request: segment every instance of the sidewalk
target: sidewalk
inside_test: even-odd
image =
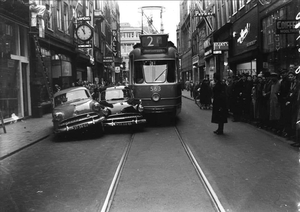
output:
[[[12,154],[45,138],[52,134],[52,116],[50,112],[49,114],[45,114],[42,118],[30,118],[23,120],[18,121],[18,122],[5,125],[6,132],[5,134],[3,128],[0,128],[0,161],[5,158]]]

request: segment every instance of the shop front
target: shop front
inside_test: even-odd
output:
[[[29,64],[28,41],[28,28],[14,21],[9,20],[0,15],[0,38],[0,111],[5,121],[11,121],[11,118],[22,118],[31,115],[30,102],[29,75]]]
[[[200,73],[199,64],[198,66],[199,62],[199,59],[198,55],[194,55],[192,59],[193,76],[193,82],[195,83],[200,81],[200,75],[199,71]]]
[[[257,75],[257,69],[258,47],[258,31],[259,33],[258,26],[258,11],[257,7],[254,7],[243,16],[235,22],[233,23],[232,28],[232,36],[233,38],[231,42],[231,55],[229,58],[228,63],[233,71],[236,75],[246,74],[251,75]]]
[[[192,51],[190,48],[183,56],[182,54],[181,63],[181,73],[182,81],[184,82],[193,80],[192,71]]]
[[[213,46],[213,54],[215,55],[216,61],[216,70],[219,72],[222,79],[227,79],[228,77],[233,75],[233,73],[230,67],[230,65],[228,61],[229,57],[229,53],[231,36],[230,33],[232,24],[230,23],[226,23],[226,24],[213,34],[213,41],[214,39]]]
[[[262,44],[263,60],[262,65],[264,69],[271,72],[275,72],[280,73],[283,69],[289,70],[291,66],[295,69],[300,66],[300,62],[299,39],[299,35],[300,29],[299,25],[300,19],[300,1],[295,0],[285,4],[281,3],[273,6],[274,7],[276,6],[276,8],[268,8],[270,12],[266,13],[263,11],[260,13],[265,15],[261,17],[262,33]]]

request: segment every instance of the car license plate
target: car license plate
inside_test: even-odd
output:
[[[75,130],[84,128],[88,127],[88,124],[83,124],[81,125],[73,126],[74,131]]]

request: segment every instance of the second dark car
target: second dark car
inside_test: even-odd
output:
[[[108,87],[103,90],[99,93],[99,102],[101,106],[104,110],[106,115],[106,119],[102,122],[104,126],[123,126],[140,125],[146,123],[146,119],[142,116],[143,109],[142,100],[134,99],[132,90],[128,87],[124,86],[114,86],[112,87]]]

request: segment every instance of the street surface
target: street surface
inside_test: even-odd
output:
[[[287,144],[284,139],[245,123],[229,121],[225,126],[224,135],[216,135],[212,132],[218,127],[210,122],[211,110],[201,110],[193,101],[183,98],[183,104],[182,111],[177,120],[176,126],[182,138],[190,148],[217,196],[226,211],[238,212],[267,211],[299,211],[298,204],[300,200],[300,181],[299,158],[298,150]],[[53,135],[1,161],[0,178],[0,211],[11,212],[18,211],[65,212],[100,211],[105,199],[112,180],[124,150],[131,137],[131,132],[127,129],[113,129],[102,135],[78,135],[71,138],[59,139]],[[158,119],[140,131],[136,131],[133,142],[112,203],[111,211],[205,211],[213,209],[212,205],[183,149],[174,131],[174,124],[168,123]]]

